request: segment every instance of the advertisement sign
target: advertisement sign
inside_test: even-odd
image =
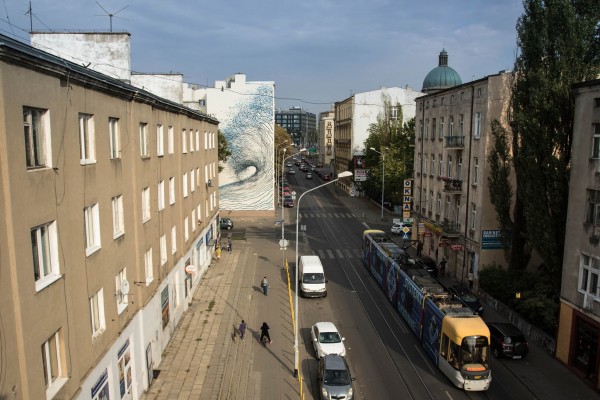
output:
[[[162,327],[164,330],[169,323],[170,318],[169,313],[169,289],[166,285],[161,294],[161,298],[162,320]]]
[[[354,168],[357,169],[366,169],[366,167],[365,160],[363,156],[354,156],[353,158],[354,164]]]
[[[481,249],[502,249],[501,234],[501,230],[482,230],[482,244]]]
[[[366,169],[355,169],[354,174],[354,180],[357,182],[367,181],[368,172],[368,170]]]

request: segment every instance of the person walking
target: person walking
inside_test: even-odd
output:
[[[266,276],[264,276],[262,280],[260,285],[263,291],[263,293],[266,297],[267,295],[269,284]]]
[[[220,246],[217,246],[215,251],[215,255],[218,262],[220,262],[221,254],[222,251]]]
[[[445,257],[443,257],[439,265],[440,275],[440,277],[444,277],[445,273],[445,269],[446,267],[447,261]]]
[[[470,270],[467,275],[467,278],[470,291],[471,290],[473,289],[474,279],[474,275],[472,271],[473,270]]]
[[[423,243],[419,240],[417,244],[417,257],[420,257],[422,253],[423,247]]]
[[[228,237],[227,242],[227,251],[230,252],[232,251],[232,242],[231,237]]]
[[[247,326],[247,325],[244,320],[242,320],[239,326],[239,329],[241,340],[244,340],[246,330]]]
[[[272,343],[269,333],[269,329],[270,329],[267,323],[265,322],[264,321],[262,325],[260,328],[261,333],[260,340],[258,340],[262,342],[263,338],[265,338],[266,337],[269,343]]]

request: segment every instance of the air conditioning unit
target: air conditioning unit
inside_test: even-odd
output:
[[[584,294],[583,307],[584,309],[592,311],[593,309],[594,302],[594,298],[587,293]]]

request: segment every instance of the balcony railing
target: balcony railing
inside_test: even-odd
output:
[[[462,191],[462,185],[463,181],[462,180],[454,179],[444,179],[444,192],[451,193],[461,193]]]
[[[464,142],[465,136],[447,136],[443,139],[445,139],[445,147],[448,148],[456,148],[460,149],[464,148]]]
[[[461,232],[461,226],[459,222],[455,221],[451,221],[447,219],[444,219],[442,226],[443,233],[445,236],[452,237],[460,236]]]

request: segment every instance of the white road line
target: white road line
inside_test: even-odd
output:
[[[344,258],[344,256],[341,250],[339,249],[337,249],[335,250],[338,256],[338,258]]]
[[[351,251],[350,249],[344,249],[347,258],[353,258],[354,256]]]
[[[330,259],[334,259],[335,257],[331,249],[327,249],[327,254],[328,254]]]
[[[325,257],[325,251],[324,253],[323,249],[318,249],[317,251],[320,258],[324,259]]]

